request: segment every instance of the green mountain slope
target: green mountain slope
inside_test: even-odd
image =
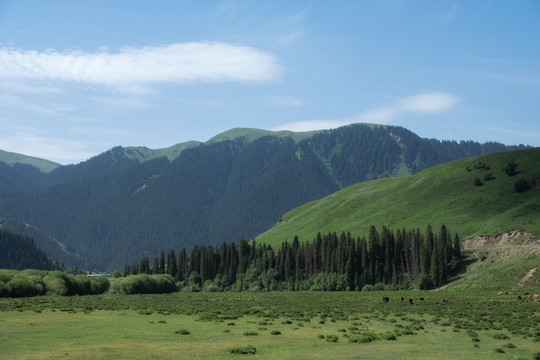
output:
[[[207,143],[217,142],[242,138],[248,141],[252,141],[265,136],[289,137],[298,142],[324,130],[304,132],[282,131],[274,131],[250,128],[235,128],[219,134],[211,138]]]
[[[501,291],[518,290],[531,290],[538,291],[540,288],[540,271],[539,267],[540,251],[539,247],[532,248],[496,248],[487,250],[476,250],[470,255],[466,271],[446,286],[448,289],[487,290]]]
[[[62,165],[48,160],[38,158],[15,153],[0,150],[0,162],[4,162],[11,165],[16,164],[22,164],[29,165],[33,166],[37,168],[43,173],[48,173]]]
[[[480,235],[495,235],[512,230],[519,230],[540,235],[540,148],[525,150],[492,154],[460,160],[426,169],[418,174],[396,178],[381,179],[354,185],[320,199],[301,206],[285,214],[273,228],[258,236],[255,240],[275,245],[298,234],[300,240],[312,240],[318,232],[348,231],[357,236],[368,234],[369,225],[385,225],[391,228],[423,228],[429,223],[437,226],[444,222],[452,232],[457,232],[464,238]],[[533,188],[520,193],[516,192],[515,183],[523,179],[528,182],[535,181]],[[503,170],[510,160],[518,164],[516,176],[508,176]],[[483,186],[474,185],[477,177]]]
[[[124,148],[124,154],[127,158],[132,159],[136,159],[141,162],[161,157],[165,157],[171,161],[178,157],[182,151],[188,148],[196,146],[202,144],[197,141],[187,141],[189,142],[180,143],[169,147],[157,149],[152,149],[145,147],[138,147],[132,146]]]

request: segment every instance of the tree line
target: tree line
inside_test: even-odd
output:
[[[188,252],[184,247],[177,255],[174,249],[155,257],[151,263],[148,257],[141,258],[139,262],[124,267],[124,276],[140,274],[168,274],[179,282],[179,287],[186,291],[212,291],[305,290],[334,291],[345,290],[396,289],[414,286],[424,289],[441,286],[456,272],[461,258],[460,240],[457,234],[453,236],[444,224],[436,233],[429,224],[424,231],[400,229],[395,231],[383,226],[378,230],[371,225],[368,237],[355,238],[349,233],[342,232],[339,236],[334,232],[323,235],[319,234],[310,242],[302,242],[295,236],[292,242],[284,241],[277,250],[268,245],[243,240],[238,244],[225,242],[217,247],[196,245]]]

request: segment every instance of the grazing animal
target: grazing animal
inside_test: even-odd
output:
[[[421,297],[417,300],[422,301],[426,300],[425,299],[424,297]]]
[[[445,298],[442,298],[441,300],[442,302],[446,302],[449,301]]]
[[[522,299],[523,298],[519,295],[518,294],[517,298],[520,302]]]
[[[532,296],[529,294],[528,293],[527,298],[528,300],[532,300]]]
[[[413,299],[411,298],[409,298],[408,302],[410,303],[408,304],[413,304]]]
[[[498,295],[502,295],[503,293],[504,292],[500,291],[499,290]]]
[[[536,301],[540,301],[540,295],[536,294],[534,294],[534,300]]]
[[[405,298],[402,296],[400,298],[400,302],[403,302]]]
[[[386,303],[388,303],[390,299],[388,298],[390,297],[384,296],[381,297],[381,302]]]

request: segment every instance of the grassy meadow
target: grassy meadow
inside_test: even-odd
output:
[[[0,299],[0,353],[2,359],[46,359],[69,358],[92,359],[108,358],[213,359],[249,358],[304,359],[510,359],[535,359],[540,349],[540,302],[516,299],[523,292],[501,295],[494,291],[441,291],[354,292],[283,292],[251,293],[178,293],[163,295],[109,295],[65,297],[51,296],[11,299]],[[381,296],[390,296],[388,304],[380,301]]]

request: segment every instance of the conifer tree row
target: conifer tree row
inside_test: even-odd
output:
[[[311,242],[301,242],[296,235],[292,242],[284,241],[276,251],[269,245],[243,240],[238,243],[223,243],[218,247],[195,245],[190,252],[183,248],[177,255],[174,250],[155,258],[151,268],[147,256],[134,265],[125,267],[124,275],[144,273],[149,274],[169,274],[194,291],[204,289],[209,291],[230,290],[357,290],[382,287],[405,288],[412,282],[419,281],[421,289],[441,286],[454,274],[461,258],[460,240],[456,233],[453,238],[444,224],[436,234],[429,224],[424,231],[400,229],[394,231],[384,226],[379,230],[371,226],[367,237],[354,238],[349,232],[338,235],[334,232],[323,235],[319,233]]]

